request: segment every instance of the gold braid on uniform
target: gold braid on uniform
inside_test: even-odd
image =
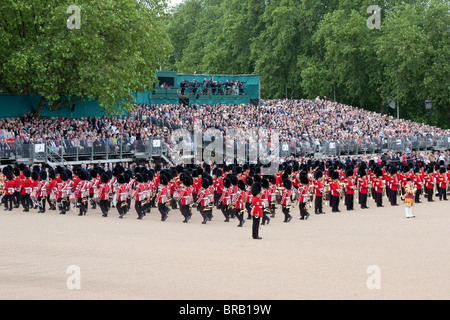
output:
[[[407,198],[407,196],[411,194],[414,195],[415,195],[416,191],[409,185],[406,185],[405,188],[405,192],[402,198],[404,201],[405,206],[410,207],[412,207],[413,206],[415,202],[415,198],[413,197]]]

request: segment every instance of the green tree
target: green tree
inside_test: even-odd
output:
[[[140,92],[152,87],[156,71],[163,63],[169,48],[169,42],[163,27],[165,16],[165,3],[154,0],[83,0],[50,0],[45,2],[34,0],[4,0],[0,6],[0,14],[3,18],[0,22],[0,38],[2,42],[0,49],[0,83],[4,91],[10,93],[41,95],[42,99],[36,109],[35,116],[39,116],[45,102],[54,110],[64,107],[75,101],[95,100],[109,113],[114,113],[118,107],[129,108],[133,99],[132,92]],[[79,5],[81,21],[79,29],[69,29],[66,23],[71,14],[66,11],[70,5]]]
[[[404,4],[396,6],[387,15],[382,27],[382,35],[377,42],[377,53],[384,66],[383,72],[385,79],[379,88],[385,98],[390,96],[401,102],[401,114],[416,121],[425,121],[424,102],[428,97],[434,101],[433,116],[434,122],[444,127],[450,128],[449,91],[449,44],[450,38],[449,27],[449,4],[438,0],[432,0],[426,3]]]

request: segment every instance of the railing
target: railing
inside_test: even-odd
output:
[[[131,160],[165,156],[170,160],[184,158],[183,162],[196,154],[202,156],[211,141],[203,141],[195,151],[194,142],[194,137],[189,135],[181,142],[181,135],[178,140],[170,140],[166,138],[155,138],[140,140],[127,138],[107,139],[70,139],[54,141],[54,140],[29,143],[19,140],[1,143],[0,160],[56,163],[63,164],[70,162],[107,160],[118,159]],[[398,153],[418,151],[450,150],[450,136],[434,137],[429,136],[425,137],[392,137],[386,138],[380,137],[374,138],[339,140],[302,140],[282,141],[274,146],[269,143],[263,146],[254,143],[250,144],[243,141],[235,141],[230,144],[229,140],[223,142],[222,154],[217,154],[219,150],[214,150],[214,154],[224,158],[231,150],[235,157],[239,156],[239,161],[256,160],[259,155],[269,153],[273,155],[278,147],[279,157],[341,156],[381,153],[386,151]]]
[[[311,140],[294,140],[287,142],[278,142],[278,155],[283,158],[292,157],[331,156],[345,156],[371,154],[389,152],[400,153],[418,151],[450,150],[450,136],[436,137],[392,137],[386,138],[380,137],[374,138],[339,140]],[[197,158],[204,154],[205,150],[211,149],[210,145],[211,141],[204,141],[199,149],[195,150],[193,146],[194,136],[189,136],[181,140],[182,136],[169,144],[172,157],[179,159]],[[216,148],[214,155],[218,154],[218,158],[222,159],[229,155],[246,159],[254,159],[255,155],[268,153],[265,146],[261,147],[245,144],[241,141],[234,141],[232,147],[224,141],[222,148]],[[275,154],[272,149],[271,154]]]
[[[144,140],[140,140],[125,138],[118,138],[116,139],[79,139],[51,140],[34,142],[30,143],[19,139],[3,143],[0,150],[0,159],[5,161],[42,162],[64,164],[71,162],[122,159],[130,159],[143,158],[148,159],[152,157],[160,157],[166,152],[167,148],[164,141],[160,138],[153,138]]]

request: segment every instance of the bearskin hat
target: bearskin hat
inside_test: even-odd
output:
[[[261,193],[261,188],[262,188],[260,183],[256,182],[252,184],[251,188],[251,192],[252,196],[256,196]]]

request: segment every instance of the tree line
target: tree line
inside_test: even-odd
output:
[[[166,28],[171,44],[171,50],[164,68],[186,73],[233,74],[260,74],[262,98],[314,98],[318,96],[373,111],[397,115],[397,111],[389,108],[389,102],[399,106],[399,117],[421,122],[427,122],[424,100],[432,99],[431,124],[450,129],[450,59],[450,2],[443,0],[406,0],[402,1],[388,0],[373,1],[364,0],[185,0],[171,10]],[[380,28],[370,28],[368,21],[379,13]],[[368,12],[368,7],[376,4],[380,8],[379,12]]]

